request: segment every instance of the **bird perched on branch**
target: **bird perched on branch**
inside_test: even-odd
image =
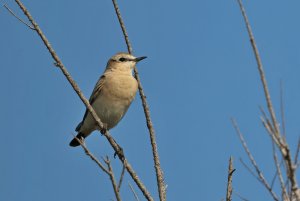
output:
[[[138,84],[136,80],[132,75],[132,71],[136,63],[146,58],[145,56],[141,57],[136,57],[130,54],[126,53],[118,53],[110,58],[108,62],[105,70],[103,74],[99,79],[93,91],[89,100],[90,103],[104,125],[106,129],[110,129],[116,126],[123,117],[128,109],[136,94],[138,88]],[[98,128],[94,119],[87,109],[82,121],[76,128],[76,130],[78,133],[76,137],[80,139],[81,137],[85,138]],[[70,146],[75,147],[80,145],[75,138],[70,142]]]

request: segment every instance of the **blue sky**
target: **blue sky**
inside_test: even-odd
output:
[[[231,154],[234,158],[235,171],[233,178],[234,190],[249,200],[272,200],[267,191],[245,169],[238,160],[240,157],[249,162],[230,122],[230,117],[236,118],[252,152],[269,182],[275,171],[272,157],[271,144],[260,122],[259,105],[266,106],[255,61],[243,20],[236,1],[189,0],[185,1],[146,1],[131,0],[118,2],[136,56],[149,56],[137,66],[150,107],[151,115],[156,133],[161,163],[167,185],[167,200],[220,200],[225,197],[228,160]],[[77,201],[110,200],[114,195],[107,175],[100,171],[92,161],[86,157],[81,148],[72,148],[68,146],[75,128],[82,118],[85,108],[60,71],[53,65],[53,61],[37,34],[12,17],[5,9],[0,8],[1,35],[0,40],[0,88],[2,95],[0,102],[1,139],[0,144],[0,199],[9,201],[70,200]],[[84,93],[88,98],[108,59],[117,52],[127,50],[111,1],[58,1],[33,1],[23,0],[25,4]],[[293,153],[300,133],[299,113],[300,55],[299,1],[250,1],[245,5],[261,55],[277,115],[279,119],[280,79],[283,83],[287,134]],[[156,200],[157,194],[151,150],[141,102],[138,95],[123,120],[110,132],[123,148],[129,161]],[[113,151],[104,138],[96,132],[85,141],[91,151],[99,157],[107,155],[112,157]],[[123,200],[135,200],[127,185],[134,182],[126,174],[121,192]],[[6,0],[7,4],[22,18],[26,19],[13,1]],[[112,159],[112,164],[117,176],[120,171],[120,161]],[[233,200],[240,200],[234,195]]]

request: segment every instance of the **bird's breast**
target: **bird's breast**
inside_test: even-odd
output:
[[[113,74],[107,76],[107,79],[103,87],[103,92],[107,92],[112,99],[116,101],[120,100],[121,101],[129,101],[131,102],[134,98],[136,94],[137,90],[137,82],[135,78],[131,75],[123,74],[120,75],[111,73]]]

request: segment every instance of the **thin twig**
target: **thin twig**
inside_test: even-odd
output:
[[[136,79],[138,83],[138,87],[140,96],[142,103],[149,132],[152,149],[153,157],[155,166],[157,181],[159,196],[161,201],[165,201],[166,199],[166,186],[165,188],[163,173],[161,169],[158,151],[157,148],[155,133],[153,125],[151,119],[150,115],[150,111],[141,83],[138,72],[136,66],[134,69],[134,74]],[[125,25],[122,19],[121,15],[120,10],[116,1],[117,0],[112,0],[116,14],[118,18],[124,37],[127,47],[129,53],[132,54],[133,50],[129,40],[128,34],[126,30]]]
[[[5,4],[3,6],[16,18],[21,22],[24,24],[29,28],[33,30],[35,30],[35,28],[30,25],[23,20],[19,17]]]
[[[300,150],[300,137],[299,137],[296,151],[295,154],[294,163],[296,166],[298,162],[298,158]]]
[[[242,164],[251,175],[258,180],[258,182],[262,183],[261,182],[260,178],[255,174],[255,172],[241,159],[243,158],[239,158],[239,159]]]
[[[276,170],[273,177],[271,184],[271,185],[272,190],[275,183],[275,181],[278,175],[277,174],[277,170]],[[282,158],[280,163],[279,166],[280,167],[281,167],[284,161],[283,160]]]
[[[136,201],[140,201],[140,200],[134,189],[130,183],[128,181],[128,184],[134,196]]]
[[[231,119],[233,125],[235,129],[238,136],[239,137],[243,147],[247,154],[251,162],[251,163],[255,169],[257,174],[260,181],[270,193],[274,200],[279,201],[278,197],[276,195],[273,191],[268,183],[264,177],[256,162],[249,149],[248,148],[248,147],[242,133],[241,132],[235,120],[233,119]]]
[[[97,125],[102,133],[107,139],[115,151],[119,158],[123,163],[129,173],[148,201],[149,200],[153,200],[152,196],[150,194],[133,169],[126,159],[123,153],[121,148],[112,137],[107,130],[103,129],[103,124],[92,107],[87,99],[86,99],[76,83],[71,76],[54,50],[38,25],[34,20],[31,15],[25,7],[21,2],[20,0],[15,0],[15,1],[27,17],[33,26],[45,45],[52,57],[55,61],[56,62],[56,66],[60,68],[62,72],[65,76],[77,94],[85,105],[87,109],[95,120]]]
[[[277,170],[276,170],[273,177],[272,181],[271,182],[271,186],[270,184],[271,189],[273,189],[277,176]]]
[[[240,195],[238,192],[234,191],[232,192],[239,197],[242,201],[249,201],[249,200]]]
[[[276,143],[279,148],[285,146],[283,141],[282,140],[280,136],[276,135],[272,124],[271,125],[270,121],[266,115],[266,114],[261,106],[259,107],[261,112],[262,112],[263,117],[261,117],[261,120],[267,132],[271,138],[274,143]]]
[[[125,171],[126,170],[124,165],[123,164],[121,173],[120,178],[118,184],[118,190],[119,192],[122,184],[122,182],[124,177]]]
[[[271,125],[269,123],[268,118],[266,121],[262,116],[261,119],[262,123],[266,130],[268,135],[269,135],[273,142],[277,144],[277,145],[279,148],[282,144],[281,139],[276,136],[272,130]]]
[[[104,158],[104,162],[107,164],[108,168],[108,174],[110,178],[114,191],[117,201],[121,201],[121,199],[118,187],[117,186],[117,185],[113,171],[111,164],[111,163],[108,156],[107,155],[105,160]]]
[[[269,133],[273,134],[275,132],[273,127],[271,123],[264,110],[262,106],[259,106],[259,108],[262,114],[264,119],[265,119],[267,125],[268,125],[270,132]]]
[[[280,106],[281,116],[282,128],[283,138],[285,142],[286,140],[286,132],[285,119],[284,104],[284,100],[283,95],[284,97],[283,92],[284,94],[283,89],[283,83],[281,79],[280,84]]]
[[[230,201],[233,199],[231,198],[233,189],[232,186],[232,177],[235,170],[233,167],[233,159],[231,156],[229,160],[228,173],[227,189],[226,194],[226,201]]]

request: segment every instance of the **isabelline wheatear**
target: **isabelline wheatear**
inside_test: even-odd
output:
[[[116,126],[123,117],[128,109],[136,94],[138,87],[137,80],[132,76],[132,71],[136,63],[146,58],[145,56],[141,57],[136,57],[130,54],[126,53],[118,53],[110,58],[108,62],[105,70],[103,74],[99,79],[93,91],[89,100],[91,105],[103,123],[106,129],[110,129]],[[77,134],[76,138],[85,138],[98,128],[95,121],[90,113],[86,110],[85,114],[82,121],[76,128]],[[74,138],[70,143],[70,146],[74,147],[79,145],[78,141]]]

